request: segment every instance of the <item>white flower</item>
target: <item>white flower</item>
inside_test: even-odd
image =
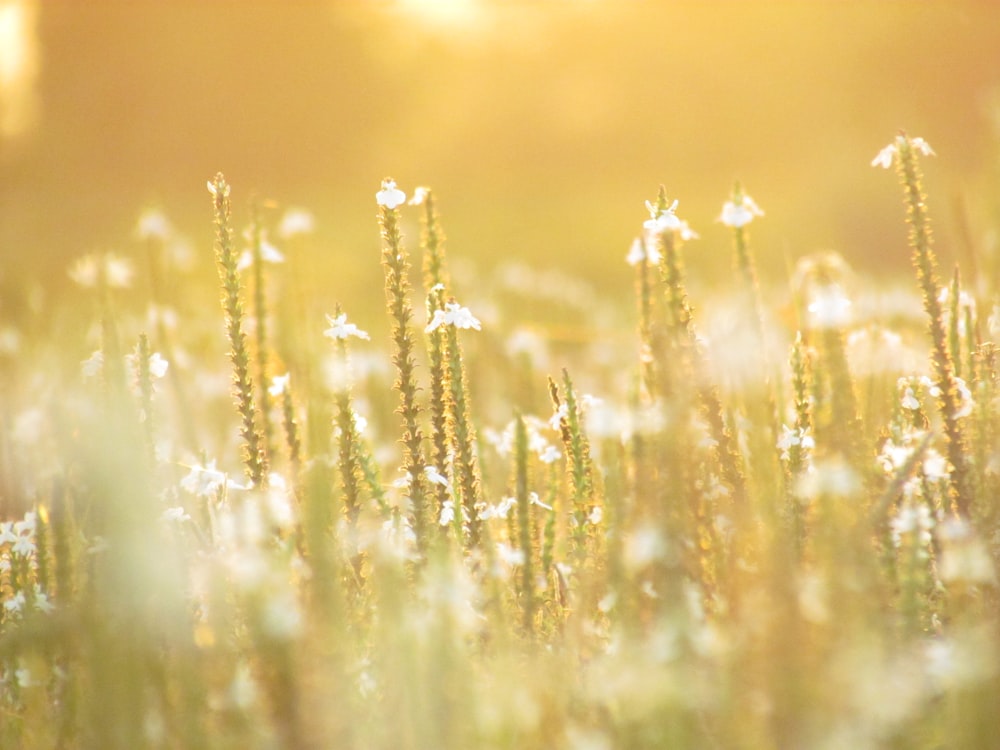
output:
[[[679,202],[675,199],[670,206],[661,211],[654,202],[646,201],[645,205],[650,214],[651,218],[645,221],[643,225],[648,231],[658,234],[668,231],[673,231],[680,230],[682,226],[682,221],[674,214]]]
[[[782,460],[789,460],[790,456],[790,449],[794,446],[798,446],[804,450],[815,448],[815,441],[809,434],[807,429],[801,428],[791,428],[786,425],[782,425],[782,434],[776,443],[776,447],[781,450],[781,456]]]
[[[132,265],[130,261],[112,253],[106,253],[100,256],[91,254],[78,258],[70,268],[68,272],[71,279],[82,287],[95,287],[102,278],[104,283],[109,287],[116,288],[126,288],[130,286],[134,273]]]
[[[432,466],[424,466],[424,474],[428,481],[442,486],[446,488],[450,486],[447,478],[440,473],[436,467]]]
[[[406,197],[405,193],[397,188],[394,180],[390,179],[386,179],[382,181],[381,190],[375,194],[378,205],[383,206],[389,209],[395,209],[406,201]]]
[[[241,485],[227,478],[224,473],[216,469],[216,462],[213,458],[206,466],[196,465],[190,467],[190,472],[181,480],[180,484],[183,489],[193,494],[204,497],[211,496],[217,493],[223,485],[228,489],[248,489],[247,485]]]
[[[538,454],[541,461],[546,464],[550,464],[562,458],[561,452],[553,444],[546,444],[544,448]]]
[[[534,505],[546,510],[551,511],[553,510],[553,507],[542,502],[536,492],[529,492],[529,505]]]
[[[447,526],[454,521],[454,502],[449,500],[443,503],[439,518],[439,526]]]
[[[32,537],[27,535],[20,535],[11,547],[13,553],[26,558],[35,553],[36,549],[35,543]]]
[[[920,409],[920,403],[915,395],[912,387],[906,385],[901,401],[901,406],[905,409],[915,411]]]
[[[502,542],[497,544],[497,552],[500,559],[510,566],[519,566],[524,564],[525,560],[525,556],[523,551],[519,549],[515,549]]]
[[[481,322],[474,317],[469,309],[450,302],[445,305],[445,310],[435,310],[433,318],[425,329],[425,333],[430,333],[442,325],[453,325],[457,328],[481,330]]]
[[[230,185],[223,180],[221,174],[216,177],[220,182],[222,189],[222,197],[229,197],[231,188]],[[207,185],[208,191],[214,196],[218,196],[218,191],[215,182],[208,180]]]
[[[266,236],[263,232],[260,241],[260,257],[262,262],[267,263],[276,264],[283,263],[285,259],[284,255],[271,243],[267,240]],[[254,254],[252,249],[246,249],[241,254],[237,266],[240,271],[250,267],[253,263]]]
[[[954,414],[954,418],[959,419],[969,416],[972,412],[975,405],[971,392],[963,378],[955,377],[954,380],[955,386],[959,396],[960,402]]]
[[[655,242],[645,243],[641,238],[635,238],[626,257],[626,262],[630,265],[634,266],[639,264],[644,259],[651,265],[658,265],[662,256]]]
[[[601,507],[595,505],[591,510],[589,514],[587,519],[592,525],[596,525],[600,524],[603,518],[603,511]]]
[[[278,234],[285,239],[296,235],[313,233],[315,222],[312,214],[304,209],[290,207],[285,212],[278,226]]]
[[[924,139],[919,137],[909,139],[904,135],[899,135],[889,145],[882,149],[872,161],[871,166],[880,166],[887,169],[891,167],[900,150],[900,146],[908,141],[911,148],[916,149],[926,156],[935,155],[934,151]]]
[[[288,387],[290,378],[290,373],[285,373],[284,375],[274,376],[272,379],[272,384],[269,386],[268,391],[269,395],[276,397],[283,395],[286,391]]]
[[[12,614],[20,614],[22,611],[26,603],[26,598],[23,591],[18,591],[13,597],[3,602],[3,606],[6,611]]]
[[[168,508],[160,515],[160,520],[166,523],[180,523],[191,520],[191,517],[182,506],[178,506]]]
[[[159,352],[154,352],[149,359],[149,370],[152,377],[159,378],[163,378],[168,370],[169,362],[163,358]]]
[[[928,449],[924,456],[922,464],[922,469],[925,476],[928,480],[935,481],[947,480],[950,476],[950,464],[946,458],[933,449]]]
[[[81,363],[81,371],[85,379],[93,378],[100,374],[103,368],[103,352],[100,350],[95,350],[88,358]]]
[[[162,241],[168,240],[173,233],[173,228],[166,216],[160,209],[151,208],[143,211],[139,218],[136,233],[139,238],[144,240],[155,239]]]
[[[408,201],[408,205],[421,205],[426,200],[429,190],[427,187],[419,186],[414,191],[413,197]]]
[[[354,323],[347,323],[347,316],[345,312],[335,318],[327,313],[326,318],[331,327],[324,332],[324,335],[332,339],[338,339],[345,340],[351,336],[361,339],[367,340],[371,338],[368,333],[359,329]]]
[[[479,518],[483,520],[487,520],[491,518],[502,518],[506,519],[510,510],[516,505],[516,498],[512,497],[505,497],[499,504],[488,506],[480,511]]]
[[[764,212],[760,209],[750,196],[744,194],[739,204],[729,201],[724,204],[722,212],[718,220],[728,227],[735,228],[742,227],[751,222],[755,216],[763,216]]]
[[[819,328],[839,328],[848,324],[851,318],[850,314],[851,302],[839,285],[833,284],[818,289],[807,308],[811,318],[812,326]]]

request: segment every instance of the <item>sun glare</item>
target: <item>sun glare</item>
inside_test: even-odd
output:
[[[36,4],[27,0],[0,0],[0,136],[13,136],[24,132],[32,123],[35,108],[34,85],[36,70],[36,53],[35,26]]]
[[[402,10],[413,15],[429,25],[450,28],[471,26],[481,17],[483,10],[482,0],[398,0],[398,7]]]

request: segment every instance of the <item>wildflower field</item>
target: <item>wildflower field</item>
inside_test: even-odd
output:
[[[58,337],[3,327],[3,402],[0,567],[0,747],[7,748],[782,748],[990,748],[1000,744],[995,718],[1000,699],[1000,483],[997,258],[981,255],[961,271],[937,267],[921,165],[934,154],[926,140],[900,133],[873,159],[870,180],[899,180],[912,253],[911,283],[892,295],[866,287],[833,252],[799,258],[787,291],[763,294],[756,275],[751,228],[771,219],[739,183],[724,197],[715,235],[729,235],[734,268],[723,302],[741,323],[727,337],[706,335],[714,310],[689,291],[683,253],[699,237],[683,219],[683,185],[661,187],[636,214],[632,287],[612,291],[616,305],[574,294],[571,273],[539,280],[524,272],[514,286],[546,289],[550,326],[612,314],[631,334],[561,348],[508,316],[513,303],[462,278],[460,250],[448,253],[436,192],[372,178],[372,234],[381,235],[386,337],[363,331],[347,308],[322,309],[303,254],[312,240],[312,213],[251,198],[218,173],[203,187],[205,251],[213,228],[217,284],[191,282],[184,273],[191,254],[161,210],[141,214],[136,254],[86,254],[68,269],[76,288],[57,320]],[[578,304],[570,313],[557,307],[560,293]]]

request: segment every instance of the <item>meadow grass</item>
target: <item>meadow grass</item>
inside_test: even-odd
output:
[[[903,191],[917,283],[892,318],[865,317],[865,305],[890,291],[860,288],[839,255],[802,257],[784,296],[761,290],[749,228],[765,214],[737,183],[719,218],[731,234],[735,272],[723,298],[702,307],[689,291],[683,248],[696,237],[662,187],[626,260],[635,268],[635,302],[616,311],[635,331],[628,342],[608,340],[559,349],[534,329],[512,329],[481,286],[451,271],[435,194],[418,187],[411,200],[388,178],[376,195],[387,308],[386,352],[334,302],[323,326],[304,261],[313,219],[299,209],[272,223],[268,203],[250,201],[247,251],[241,255],[232,221],[232,188],[220,173],[209,182],[222,307],[199,284],[184,285],[171,226],[158,214],[143,215],[141,256],[87,255],[70,270],[81,289],[59,335],[28,337],[9,327],[0,384],[3,390],[0,580],[0,747],[9,748],[718,748],[996,748],[995,710],[1000,700],[998,585],[1000,471],[995,258],[979,257],[976,277],[940,279],[918,161],[932,153],[924,140],[900,134],[872,163],[897,170]],[[582,326],[596,324],[606,308],[569,295],[562,303]],[[404,234],[420,221],[416,243]]]

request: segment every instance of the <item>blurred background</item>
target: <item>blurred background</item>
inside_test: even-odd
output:
[[[1000,108],[1000,2],[631,2],[627,0],[347,0],[320,2],[153,0],[0,0],[0,283],[5,290],[0,315],[14,315],[11,293],[35,278],[54,291],[68,282],[66,268],[77,255],[102,250],[137,252],[136,223],[143,208],[158,206],[188,237],[213,282],[211,209],[205,181],[222,170],[232,184],[237,225],[245,223],[251,194],[275,201],[274,222],[286,206],[303,206],[315,215],[316,278],[347,306],[382,300],[374,194],[387,174],[410,194],[416,185],[431,185],[437,194],[452,257],[467,260],[471,279],[513,259],[573,273],[612,298],[629,292],[631,275],[623,259],[646,214],[643,204],[663,184],[701,239],[688,247],[692,277],[707,285],[722,283],[732,263],[728,232],[715,220],[736,178],[768,214],[751,228],[764,282],[782,283],[799,255],[836,249],[859,271],[878,277],[910,273],[900,194],[894,176],[868,166],[900,128],[929,140],[939,156],[924,163],[940,254],[949,263],[996,240]]]

